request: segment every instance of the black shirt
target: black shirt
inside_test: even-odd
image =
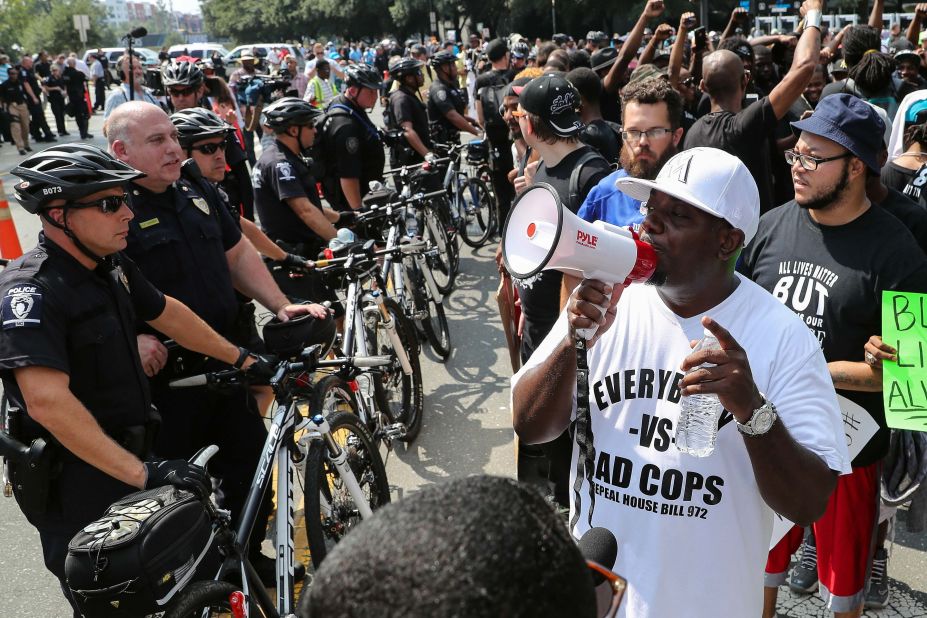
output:
[[[898,190],[923,207],[927,208],[927,164],[922,165],[919,170],[912,170],[899,165],[893,162],[889,162],[881,169],[881,179],[887,187]],[[920,182],[914,183],[915,177],[919,177]]]
[[[118,253],[111,259],[116,269],[109,265],[91,271],[41,233],[37,247],[9,264],[0,275],[0,313],[3,317],[0,332],[0,371],[6,395],[19,407],[25,410],[21,392],[13,375],[13,369],[35,366],[46,367],[69,374],[69,390],[85,406],[104,429],[108,431],[144,423],[148,417],[151,400],[147,379],[141,366],[136,340],[136,320],[151,321],[164,311],[165,297],[148,282],[130,258]],[[45,435],[36,424],[24,423],[25,436]]]
[[[214,191],[181,178],[163,193],[155,194],[135,184],[130,185],[129,202],[135,216],[129,225],[128,245],[126,252],[138,265],[147,278],[159,289],[184,303],[217,332],[224,335],[230,332],[238,313],[238,304],[232,283],[226,252],[241,241],[241,231]]]
[[[621,146],[618,126],[603,119],[596,119],[586,125],[579,136],[580,140],[596,150],[610,163],[617,164],[619,161]]]
[[[51,67],[50,63],[46,61],[47,62],[35,62],[33,66],[35,72],[39,77],[44,79],[50,77],[51,73]]]
[[[881,299],[883,290],[927,292],[927,259],[903,224],[883,209],[873,206],[852,222],[841,226],[822,226],[815,222],[806,210],[791,201],[762,216],[756,236],[745,249],[740,269],[746,275],[771,293],[799,316],[819,339],[826,361],[864,362],[864,346],[870,336],[881,333]],[[881,392],[863,392],[838,389],[838,394],[860,405],[878,422],[881,428],[852,463],[857,467],[875,463],[887,453],[889,432],[886,425]]]
[[[233,134],[234,138],[228,141],[225,150],[226,162],[229,169],[219,184],[225,192],[230,202],[238,211],[234,218],[237,222],[240,215],[250,220],[254,220],[254,203],[253,190],[247,164],[247,154],[244,146],[239,140],[237,132]]]
[[[333,167],[327,171],[329,177],[339,178],[358,179],[361,198],[369,191],[369,182],[374,181],[382,181],[385,162],[385,155],[382,142],[378,131],[368,117],[366,112],[355,105],[342,94],[333,99],[328,108],[324,131],[325,147],[332,155]],[[334,207],[341,210],[350,209],[338,181],[330,184],[328,191],[335,190],[335,195],[328,196]]]
[[[535,276],[524,280],[515,280],[526,320],[523,350],[531,352],[538,346],[556,321],[560,311],[559,301],[562,273],[552,270],[542,272]],[[607,161],[600,157],[593,158],[585,162],[580,170],[577,194],[571,202],[570,198],[570,178],[580,159],[594,150],[584,145],[567,155],[555,166],[548,168],[542,161],[534,176],[534,183],[546,183],[552,186],[566,207],[575,214],[588,193],[598,182],[612,171]]]
[[[735,155],[743,162],[753,176],[759,191],[761,213],[767,212],[774,206],[770,173],[769,147],[767,137],[775,128],[778,122],[768,98],[764,97],[736,114],[726,111],[713,112],[699,118],[686,134],[684,142],[684,149],[701,146],[717,148]]]
[[[22,81],[18,80],[16,81],[8,80],[0,84],[0,100],[8,104],[25,104],[27,97]]]
[[[86,75],[82,72],[74,67],[69,66],[64,68],[62,73],[62,77],[65,83],[68,97],[72,102],[76,103],[83,100],[85,90],[84,85],[87,80]]]
[[[390,109],[397,128],[401,128],[403,123],[409,122],[421,141],[430,149],[431,143],[428,128],[428,119],[426,105],[413,93],[403,86],[391,93],[389,100]]]
[[[433,82],[430,86],[427,107],[429,122],[437,131],[438,138],[442,141],[454,141],[459,140],[459,131],[445,116],[453,110],[462,115],[466,112],[467,100],[466,91],[459,88],[454,84],[445,83],[439,79]]]
[[[322,204],[316,189],[316,182],[304,160],[279,143],[275,141],[264,149],[254,169],[252,178],[255,205],[262,229],[273,240],[281,240],[288,243],[308,243],[312,245],[306,255],[316,255],[323,244],[323,240],[305,224],[287,203],[287,199],[305,197],[321,211]]]
[[[492,145],[504,145],[511,144],[508,127],[504,122],[498,112],[498,108],[490,110],[484,102],[482,106],[485,125],[486,135]],[[504,86],[509,83],[508,71],[493,69],[478,76],[475,82],[476,97],[482,101],[489,95],[481,95],[481,91],[486,88]],[[499,121],[499,125],[492,124],[489,119],[494,116]],[[498,98],[501,105],[501,92]]]
[[[880,203],[881,207],[901,221],[914,237],[921,249],[927,255],[927,210],[897,190],[889,188],[887,197]]]
[[[46,88],[60,88],[63,90],[48,90],[47,95],[50,100],[63,100],[65,94],[64,90],[66,86],[63,77],[59,76],[58,78],[52,77],[45,78],[43,82]]]
[[[34,70],[25,68],[20,65],[20,72],[19,79],[23,82],[28,83],[34,95],[38,98],[40,95],[40,88]],[[27,100],[27,104],[33,104],[31,99]]]

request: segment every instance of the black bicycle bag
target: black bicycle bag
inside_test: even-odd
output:
[[[191,581],[214,577],[220,558],[214,540],[216,531],[209,513],[202,501],[190,492],[167,486],[129,495],[111,505],[103,516],[83,528],[69,543],[65,567],[65,574],[73,599],[86,618],[136,618],[164,610],[173,597]]]

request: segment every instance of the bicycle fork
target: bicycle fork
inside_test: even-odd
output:
[[[401,366],[404,374],[408,376],[412,376],[412,369],[410,361],[397,331],[394,320],[388,309],[386,308],[382,294],[378,290],[370,291],[370,296],[376,304],[380,314],[381,319],[394,349]]]
[[[312,420],[325,443],[329,459],[336,469],[340,477],[352,498],[363,520],[372,516],[372,510],[361,488],[360,484],[347,460],[347,451],[339,446],[332,435],[330,425],[323,415],[317,413]],[[331,504],[325,504],[329,515],[331,514]]]

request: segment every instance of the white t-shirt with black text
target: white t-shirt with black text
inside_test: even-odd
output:
[[[681,453],[672,442],[679,413],[681,362],[691,352],[689,341],[703,338],[702,315],[708,315],[725,327],[746,351],[756,386],[777,408],[780,419],[796,441],[820,456],[831,470],[850,473],[843,427],[832,382],[819,345],[800,319],[760,287],[738,274],[739,284],[731,295],[705,314],[682,319],[667,308],[653,286],[634,285],[625,289],[618,304],[616,321],[588,353],[590,403],[595,461],[593,480],[596,495],[592,525],[609,528],[619,541],[615,571],[626,578],[630,586],[619,616],[662,618],[760,616],[763,602],[763,578],[774,514],[760,495],[744,440],[738,431],[729,412],[723,414],[714,454],[700,459]],[[525,371],[543,362],[567,334],[567,320],[563,312],[554,327],[513,381],[513,388]],[[578,540],[588,529],[589,487],[583,483],[578,524],[572,532]],[[571,489],[579,452],[574,443]]]

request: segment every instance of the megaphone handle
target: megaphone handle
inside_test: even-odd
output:
[[[595,334],[599,327],[597,324],[588,328],[579,328],[575,331],[577,336],[587,341],[591,339]],[[608,309],[611,297],[611,293],[606,296],[606,301],[604,305],[594,305],[600,309],[602,315],[604,316]]]

